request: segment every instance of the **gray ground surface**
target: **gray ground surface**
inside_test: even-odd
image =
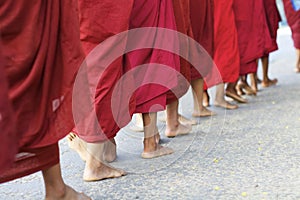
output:
[[[257,97],[247,97],[251,103],[244,105],[240,105],[240,109],[233,111],[226,111],[214,107],[210,108],[218,113],[216,117],[199,120],[199,125],[194,127],[192,133],[186,136],[173,139],[162,138],[165,144],[173,148],[177,152],[172,155],[151,160],[144,160],[140,158],[142,147],[142,133],[132,133],[127,127],[120,132],[117,139],[118,147],[118,160],[111,165],[126,170],[130,174],[121,178],[89,183],[82,182],[82,175],[84,164],[76,153],[69,149],[65,140],[61,141],[61,162],[65,181],[79,191],[83,191],[95,200],[106,199],[300,199],[300,100],[300,75],[293,72],[295,55],[288,30],[280,30],[279,41],[280,50],[271,55],[270,72],[271,77],[278,77],[279,85],[266,89],[262,89]],[[44,195],[43,181],[40,172],[5,184],[0,185],[0,200],[33,200],[43,199]],[[190,92],[181,101],[181,111],[185,116],[191,117],[192,103]],[[161,122],[160,127],[163,133],[164,126]]]

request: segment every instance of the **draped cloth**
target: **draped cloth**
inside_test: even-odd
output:
[[[265,54],[268,54],[278,49],[277,40],[277,31],[279,27],[279,22],[281,21],[281,17],[278,9],[276,4],[276,0],[265,0],[263,1],[264,5],[264,8],[266,16],[267,23],[269,32],[272,39],[272,45],[269,51],[265,52]]]
[[[193,34],[195,40],[206,50],[209,55],[213,58],[214,52],[214,11],[213,0],[190,0],[190,15]],[[201,74],[194,69],[196,68],[192,68],[191,71],[191,79],[193,80],[198,79],[204,76],[204,74]],[[207,89],[207,85],[205,83],[204,89],[206,90]],[[212,74],[208,79],[211,79]]]
[[[239,75],[245,75],[251,73],[255,73],[257,70],[257,60],[265,55],[265,53],[272,51],[273,47],[272,39],[269,31],[265,12],[264,5],[262,0],[249,0],[251,1],[234,0],[234,9],[235,19],[238,35],[238,40],[240,56],[240,70]]]
[[[125,52],[126,44],[126,38],[118,38],[116,35],[128,30],[130,17],[133,5],[133,0],[118,0],[118,2],[107,0],[88,1],[84,0],[79,0],[80,37],[84,51],[87,56],[85,62],[87,63],[99,60],[96,64],[99,69],[102,70],[100,74],[89,72],[87,74],[89,80],[99,78],[96,83],[95,93],[90,92],[94,86],[94,82],[89,82],[86,90],[77,90],[79,93],[76,98],[83,96],[92,96],[91,101],[94,105],[96,117],[91,113],[86,116],[82,116],[82,120],[77,123],[75,131],[81,138],[87,142],[101,142],[114,137],[121,128],[130,122],[135,106],[135,101],[133,97],[128,104],[121,108],[118,116],[127,114],[130,117],[123,117],[119,122],[113,112],[112,103],[113,96],[117,83],[126,72],[123,53],[116,58],[107,66],[101,66],[101,60],[105,60],[106,57],[114,56],[114,50],[118,48]],[[106,45],[105,48],[97,49],[98,46],[110,38],[115,38],[112,46]],[[118,98],[119,102],[118,106],[123,99],[122,93]],[[81,111],[76,111],[75,116],[80,115]],[[91,66],[87,66],[87,71],[91,70]],[[128,85],[124,85],[124,91]],[[129,114],[125,108],[129,108]]]
[[[153,48],[142,49],[138,49],[132,52],[129,52],[126,56],[126,64],[128,69],[136,71],[137,74],[134,78],[138,88],[135,93],[136,101],[136,106],[135,113],[146,113],[164,110],[167,103],[167,92],[177,86],[177,77],[169,74],[162,73],[165,67],[169,68],[172,70],[179,71],[179,57],[171,52],[163,51],[165,50],[155,49],[156,43],[163,43],[171,38],[162,38],[149,35],[149,32],[145,28],[145,37],[138,39],[140,40],[149,40],[153,44]],[[164,28],[172,30],[176,30],[175,20],[172,2],[169,0],[143,0],[145,1],[135,0],[134,3],[132,13],[130,19],[130,29],[152,27]],[[168,87],[162,83],[158,84],[158,79],[164,79],[171,83]],[[142,70],[141,65],[146,64],[146,70]],[[170,43],[175,43],[176,41],[171,39]]]
[[[79,66],[83,59],[83,54],[80,47],[78,19],[76,15],[77,4],[75,0],[43,0],[45,1],[35,0],[29,1],[23,0],[18,1],[0,1],[0,22],[1,38],[4,51],[2,51],[5,74],[8,82],[8,92],[13,114],[16,119],[15,127],[18,132],[17,136],[12,147],[16,145],[19,153],[16,157],[12,167],[0,174],[0,182],[11,180],[53,166],[59,162],[58,144],[58,140],[64,137],[74,126],[72,114],[71,100],[73,83]],[[4,149],[4,157],[1,156],[1,160],[11,155],[11,149]],[[1,92],[4,86],[1,83]]]
[[[190,18],[190,2],[186,0],[173,0],[173,6],[175,18],[176,26],[176,30],[182,34],[186,35],[188,37],[193,38],[193,34],[192,29]],[[181,76],[178,77],[178,85],[173,90],[174,92],[170,91],[167,95],[167,104],[171,103],[175,101],[179,98],[183,96],[188,90],[190,84],[189,84],[191,80],[191,67],[192,67],[189,62],[181,57],[180,58],[180,72]],[[190,44],[185,41],[180,40],[179,47],[180,55],[183,56],[191,56],[190,54],[193,49],[192,50],[191,44]],[[175,91],[176,95],[174,93]],[[185,47],[188,46],[187,48]],[[187,51],[185,50],[188,49]]]
[[[287,18],[287,21],[291,29],[292,33],[292,37],[294,44],[294,46],[296,49],[300,49],[300,10],[296,11],[295,11],[291,2],[291,0],[283,0],[285,13]]]
[[[13,163],[15,154],[17,153],[17,150],[18,146],[16,141],[17,137],[15,127],[15,121],[14,116],[12,110],[12,106],[8,96],[8,86],[4,71],[4,62],[2,57],[2,53],[0,53],[0,109],[0,131],[1,129],[0,135],[1,139],[0,152],[0,174],[5,173],[5,172],[10,166],[11,168]],[[0,46],[0,51],[3,51],[2,46]]]
[[[233,0],[214,0],[214,60],[219,70],[222,77],[224,83],[234,82],[238,80],[240,67],[238,46],[237,33],[235,22],[235,18],[233,10]]]

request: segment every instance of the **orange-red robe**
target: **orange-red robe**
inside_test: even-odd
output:
[[[8,82],[9,91],[9,99],[12,105],[12,111],[16,119],[16,128],[18,136],[14,141],[17,144],[19,152],[29,152],[30,154],[19,154],[12,167],[0,174],[0,182],[8,181],[23,176],[27,175],[54,165],[59,162],[58,144],[58,140],[64,137],[74,126],[72,114],[72,106],[71,102],[73,83],[79,66],[83,59],[83,55],[79,39],[79,29],[78,18],[76,14],[77,4],[75,0],[36,0],[32,1],[22,0],[17,1],[1,1],[0,5],[0,19],[1,41],[5,50],[6,51],[2,51],[5,74]],[[10,149],[6,149],[6,152],[12,151]],[[9,153],[3,154],[9,157]],[[1,160],[6,158],[0,157]]]
[[[215,49],[214,56],[214,60],[219,70],[222,77],[223,82],[226,83],[234,82],[238,80],[240,67],[238,46],[237,33],[235,22],[235,18],[233,10],[233,0],[214,0],[214,51]]]

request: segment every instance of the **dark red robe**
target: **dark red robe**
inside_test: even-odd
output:
[[[16,129],[18,132],[18,137],[15,141],[17,144],[19,153],[16,159],[13,166],[0,175],[0,182],[11,180],[53,166],[59,162],[58,144],[58,140],[64,137],[74,126],[72,114],[72,106],[71,102],[73,83],[79,66],[83,59],[83,55],[79,39],[79,30],[78,17],[76,16],[77,4],[75,0],[35,0],[31,1],[23,0],[17,1],[0,1],[0,22],[1,38],[3,46],[4,70],[8,82],[9,92],[9,99],[12,104],[13,113],[16,119]],[[9,156],[11,149],[6,149],[3,154]],[[27,154],[21,154],[21,152],[27,152]]]
[[[190,15],[193,34],[194,38],[207,52],[211,57],[213,60],[214,50],[214,9],[213,0],[190,0]],[[201,74],[194,69],[196,68],[192,68],[191,71],[191,79],[193,80],[198,79],[204,76],[204,74]],[[206,90],[207,89],[207,85],[205,83],[204,89]],[[213,79],[210,77],[208,77],[208,79]]]
[[[193,34],[191,25],[190,16],[190,2],[186,0],[173,0],[173,6],[175,18],[176,26],[176,31],[180,32],[180,33],[185,35],[188,37],[193,38]],[[189,84],[191,80],[191,66],[189,62],[181,57],[180,58],[180,72],[181,76],[178,77],[178,84],[175,89],[173,90],[177,92],[175,96],[174,93],[170,91],[167,96],[167,102],[168,104],[173,102],[184,95],[188,90],[190,84]],[[179,49],[180,53],[188,58],[189,57],[191,53],[192,48],[191,50],[190,44],[185,41],[180,40]],[[186,46],[190,46],[187,49]]]
[[[294,46],[296,49],[300,49],[300,10],[296,11],[295,11],[291,2],[291,0],[283,0],[285,13],[287,18],[287,21],[291,29],[292,33],[292,37],[294,44]]]
[[[140,71],[135,77],[135,80],[138,87],[137,91],[135,92],[136,102],[137,106],[135,112],[140,113],[156,112],[159,111],[164,110],[167,103],[167,95],[168,91],[177,85],[177,77],[170,78],[171,74],[164,74],[160,66],[157,65],[153,67],[149,66],[144,72]],[[150,27],[156,28],[154,27],[164,28],[172,30],[176,30],[175,20],[172,1],[166,0],[135,0],[130,21],[130,29]],[[163,42],[167,40],[167,38],[163,41],[163,38],[146,36],[149,34],[145,28],[145,35],[144,39],[151,40],[154,48],[142,49],[131,52],[126,55],[126,60],[128,68],[132,70],[138,70],[140,65],[147,64],[162,64],[174,70],[179,71],[179,57],[171,52],[167,52],[163,50],[155,49],[156,43]],[[174,83],[165,88],[166,85],[159,84],[154,80],[157,78],[168,80]],[[139,84],[145,82],[144,86]],[[174,43],[176,41],[172,40],[170,42]]]
[[[239,0],[234,0],[234,6],[235,20],[238,33],[238,39],[240,59],[240,75],[245,75],[251,73],[255,73],[257,70],[257,60],[265,55],[266,52],[270,52],[273,47],[271,36],[269,31],[265,12],[264,5],[262,0],[251,0],[247,1]]]
[[[281,21],[281,17],[278,9],[276,4],[276,0],[265,0],[263,1],[264,5],[264,8],[266,16],[268,27],[269,32],[272,39],[272,46],[267,53],[266,51],[265,54],[268,54],[278,49],[277,40],[277,31],[279,27],[279,22]]]
[[[5,74],[4,67],[4,62],[2,56],[2,51],[3,49],[0,41],[0,98],[0,131],[1,129],[0,135],[1,139],[0,152],[0,174],[5,173],[5,171],[11,167],[14,161],[14,158],[17,152],[18,147],[17,140],[15,121],[15,119],[13,113],[11,102],[9,101],[8,92],[8,86]]]
[[[117,97],[118,103],[113,103],[113,95],[117,84],[126,71],[122,54],[112,60],[114,61],[106,66],[102,66],[101,61],[115,55],[113,50],[120,49],[125,52],[126,42],[126,38],[120,38],[116,37],[115,41],[121,41],[110,45],[106,43],[102,49],[101,44],[105,41],[120,33],[128,30],[129,26],[129,20],[133,5],[133,0],[117,0],[119,1],[103,0],[90,1],[84,0],[79,0],[80,37],[86,56],[86,65],[81,66],[88,72],[79,75],[83,76],[86,75],[88,82],[84,85],[80,85],[84,89],[77,88],[75,111],[76,130],[75,131],[81,138],[87,142],[101,142],[115,137],[118,131],[130,121],[135,107],[135,101],[133,97],[129,104],[122,102],[123,98],[122,94]],[[92,69],[93,65],[100,69],[100,74],[94,73]],[[87,110],[90,108],[86,103],[93,103],[92,110]],[[84,100],[81,102],[78,98],[82,98]],[[126,90],[127,82],[123,89]],[[113,113],[115,109],[119,113]],[[85,101],[86,97],[90,98]],[[125,108],[129,107],[129,111]],[[82,108],[87,108],[80,110]]]

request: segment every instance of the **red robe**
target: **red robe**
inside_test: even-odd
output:
[[[214,9],[213,0],[190,0],[190,14],[191,22],[194,38],[207,52],[213,59],[214,51]],[[191,71],[191,79],[193,80],[198,79],[204,76],[204,74],[201,74],[194,69],[196,68],[192,68]],[[204,89],[206,90],[207,89],[207,85],[205,83]],[[208,77],[208,79],[213,79],[210,77]]]
[[[77,4],[75,0],[51,1],[53,0],[37,1],[18,0],[20,1],[1,1],[0,16],[0,24],[1,36],[3,47],[4,68],[8,83],[9,89],[9,99],[12,104],[13,113],[16,119],[16,129],[18,132],[18,138],[13,142],[17,142],[19,152],[27,152],[31,154],[19,154],[12,167],[0,175],[0,182],[6,181],[30,174],[57,164],[59,161],[58,144],[58,140],[64,137],[74,126],[72,114],[71,99],[72,95],[73,83],[79,66],[83,59],[79,38],[79,26],[76,11]],[[4,158],[10,155],[11,149],[4,149]]]
[[[114,59],[112,63],[106,66],[101,66],[101,61],[110,56],[114,56],[114,50],[117,49],[125,50],[126,44],[126,38],[117,43],[110,45],[106,43],[104,48],[96,49],[106,40],[115,35],[128,30],[130,16],[133,4],[133,0],[118,0],[118,2],[109,0],[99,0],[93,1],[79,0],[80,36],[83,48],[87,57],[86,58],[87,67],[83,66],[86,71],[87,78],[90,82],[84,85],[85,89],[76,88],[78,93],[76,97],[75,114],[76,128],[75,132],[84,140],[88,142],[101,142],[115,137],[118,131],[130,121],[135,105],[134,97],[128,105],[121,107],[123,95],[118,96],[118,106],[112,104],[113,95],[116,85],[126,71],[122,54]],[[90,67],[89,63],[92,63],[96,60],[95,66],[101,70],[101,74],[94,74]],[[88,110],[87,102],[93,103],[92,110]],[[117,115],[114,111],[113,106],[119,108]],[[83,101],[77,100],[82,96]],[[129,114],[126,109],[129,105]],[[124,90],[126,90],[127,85],[124,85]],[[85,97],[91,98],[85,101]],[[121,38],[116,37],[116,41]],[[87,109],[79,109],[86,108],[87,105]],[[95,111],[95,116],[93,111]]]
[[[269,50],[269,52],[265,52],[265,54],[268,54],[278,49],[277,40],[277,31],[279,27],[279,22],[281,21],[281,17],[276,4],[276,0],[265,0],[263,1],[264,5],[264,8],[266,16],[268,27],[269,32],[272,39],[272,46]]]
[[[214,60],[219,70],[222,77],[224,83],[234,82],[238,80],[239,74],[239,70],[240,66],[239,57],[238,45],[237,34],[233,9],[233,0],[214,0],[214,49],[215,51],[214,56]]]
[[[188,37],[193,38],[192,27],[191,28],[190,15],[190,5],[189,1],[185,0],[173,0],[173,6],[176,24],[176,31],[186,35]],[[170,92],[168,93],[167,98],[167,104],[171,103],[175,101],[182,96],[187,92],[190,84],[189,85],[191,78],[191,67],[190,63],[181,57],[180,58],[180,72],[181,76],[178,77],[178,82],[177,86],[173,89],[176,93],[176,95],[173,94],[175,93]],[[186,41],[180,41],[179,48],[181,49],[179,49],[182,55],[189,57],[191,52],[190,51],[191,49],[190,44],[187,44]],[[189,46],[187,51],[185,51],[187,47],[182,48],[183,45],[187,45]]]
[[[236,25],[238,33],[238,38],[240,57],[240,75],[245,75],[251,73],[255,73],[257,70],[257,59],[258,59],[264,56],[266,52],[270,52],[272,48],[272,41],[268,26],[264,8],[263,0],[251,0],[247,1],[239,0],[234,0],[234,9]]]
[[[144,49],[136,50],[127,54],[126,58],[127,67],[138,72],[135,78],[137,86],[139,87],[135,93],[136,101],[137,106],[135,112],[140,113],[156,112],[159,111],[164,110],[167,103],[167,94],[169,90],[177,85],[177,77],[162,73],[161,68],[157,65],[153,67],[147,66],[145,71],[138,71],[140,65],[147,64],[156,64],[154,63],[162,64],[175,70],[179,71],[179,57],[170,52],[168,52],[161,50],[155,49],[155,43],[160,42],[163,38],[148,36],[148,33],[145,29],[145,39],[152,41],[154,49]],[[168,0],[143,0],[145,1],[135,0],[130,20],[130,29],[148,27],[154,27],[165,28],[173,30],[176,30],[174,14],[172,2]],[[161,79],[165,79],[172,83],[169,88],[157,83],[156,78]]]
[[[15,121],[14,116],[12,110],[12,106],[8,96],[8,87],[7,82],[4,71],[4,62],[2,57],[2,53],[0,53],[0,109],[0,131],[1,129],[0,135],[1,139],[0,152],[0,174],[5,173],[5,171],[11,167],[14,161],[14,156],[16,155],[18,147],[15,126]],[[3,50],[0,41],[0,51],[2,51]]]
[[[294,45],[296,49],[300,49],[300,10],[296,11],[294,9],[292,5],[291,0],[283,0],[285,12],[287,19],[287,21],[291,29],[292,33],[292,38],[294,42]]]

